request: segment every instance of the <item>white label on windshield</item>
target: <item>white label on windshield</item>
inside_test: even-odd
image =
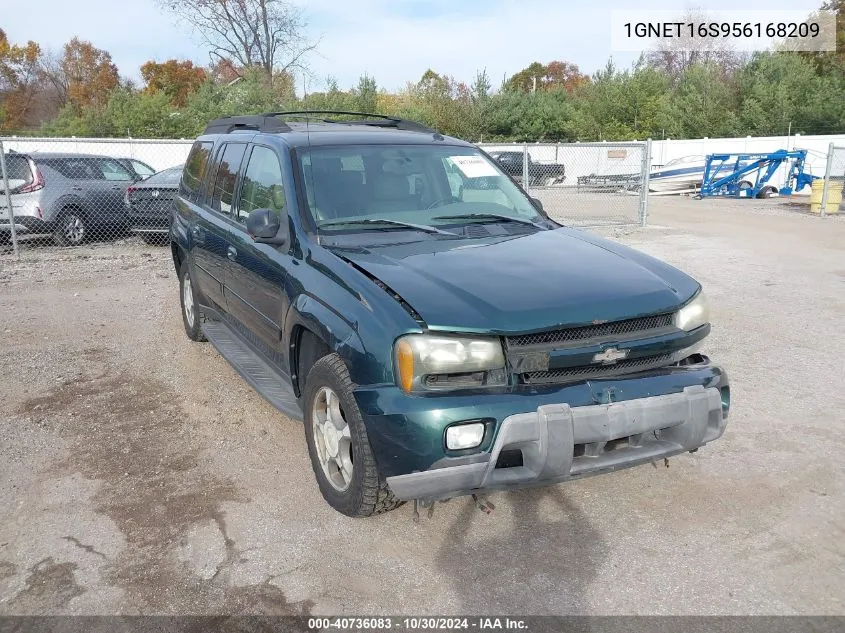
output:
[[[460,170],[467,178],[474,178],[494,176],[499,176],[494,167],[483,158],[479,156],[451,156],[449,158]]]

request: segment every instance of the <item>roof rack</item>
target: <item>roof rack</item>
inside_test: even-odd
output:
[[[437,131],[418,122],[379,114],[348,111],[318,110],[299,111],[271,112],[258,115],[238,116],[225,116],[217,119],[208,124],[204,134],[226,134],[236,130],[250,130],[273,133],[278,132],[288,132],[292,129],[285,122],[283,117],[316,119],[318,122],[343,125],[360,125],[437,134]],[[346,120],[334,118],[329,118],[325,115],[364,117],[360,119]]]
[[[435,130],[419,122],[386,115],[371,113],[351,111],[317,110],[305,110],[303,111],[293,111],[264,113],[265,117],[279,117],[283,116],[315,118],[324,123],[354,125],[362,125],[378,127],[386,127],[409,131],[416,131],[436,134]],[[322,115],[333,115],[363,117],[369,118],[353,120],[341,120],[334,118],[323,118]]]
[[[267,132],[284,132],[291,131],[291,128],[278,118],[271,115],[247,115],[243,116],[224,116],[210,122],[205,129],[204,134],[227,134],[237,130],[249,130]]]

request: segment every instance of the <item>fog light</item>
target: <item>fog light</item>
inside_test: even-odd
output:
[[[446,445],[449,450],[459,450],[477,447],[481,444],[484,434],[484,423],[472,423],[453,426],[446,429]]]

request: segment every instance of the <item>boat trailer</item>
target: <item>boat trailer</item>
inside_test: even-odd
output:
[[[728,197],[755,197],[764,198],[774,194],[781,195],[789,195],[811,184],[817,177],[804,172],[807,150],[778,150],[770,153],[753,153],[713,154],[706,157],[704,176],[699,197],[723,196]],[[778,188],[767,183],[784,163],[788,163],[788,174],[783,187]]]

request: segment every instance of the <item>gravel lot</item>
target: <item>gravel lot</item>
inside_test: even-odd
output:
[[[615,238],[671,262],[697,277],[708,290],[715,313],[708,353],[730,371],[734,403],[726,436],[697,453],[672,459],[669,468],[648,466],[545,489],[492,495],[496,512],[485,516],[466,498],[438,505],[434,517],[413,524],[409,507],[369,520],[351,520],[331,510],[320,498],[309,464],[302,427],[273,410],[206,344],[190,344],[182,329],[175,276],[166,251],[131,241],[75,249],[29,248],[20,264],[4,255],[0,267],[2,443],[0,447],[0,608],[2,614],[220,613],[473,614],[845,614],[843,578],[845,495],[845,376],[845,217],[814,218],[782,201],[702,201],[662,198],[652,199],[650,229],[613,229]]]

